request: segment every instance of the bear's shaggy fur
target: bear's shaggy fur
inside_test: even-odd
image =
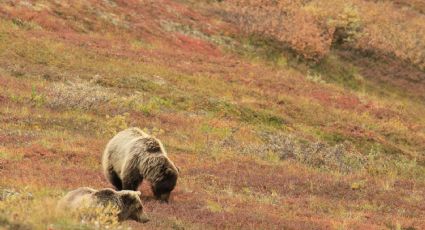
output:
[[[118,221],[133,220],[140,222],[147,222],[148,218],[143,214],[143,206],[140,197],[140,192],[127,190],[119,191],[118,192],[108,188],[97,190],[87,187],[81,187],[66,194],[58,203],[58,210],[71,211],[78,211],[85,208],[100,206],[106,207],[110,205],[118,210]]]
[[[102,162],[104,172],[107,179],[119,190],[123,189],[132,190],[137,190],[139,185],[145,179],[149,181],[153,192],[156,198],[164,201],[168,201],[170,193],[174,188],[176,184],[178,176],[178,169],[168,157],[161,142],[157,139],[145,133],[141,130],[137,128],[129,128],[120,132],[109,141],[104,152]]]

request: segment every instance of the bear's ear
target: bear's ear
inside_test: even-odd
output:
[[[141,191],[136,191],[136,193],[135,191],[136,195],[140,197],[141,195]]]

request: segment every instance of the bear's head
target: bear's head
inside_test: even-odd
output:
[[[164,167],[162,172],[161,173],[161,177],[153,183],[152,184],[152,190],[156,198],[162,201],[168,202],[171,191],[175,188],[177,182],[178,174],[178,169],[173,165],[169,165]]]
[[[144,223],[150,220],[146,217],[146,216],[143,211],[143,207],[141,199],[140,200],[141,192],[139,191],[124,190],[117,192],[122,205],[121,211],[118,215],[119,220],[127,220],[129,219],[137,221],[143,223]]]

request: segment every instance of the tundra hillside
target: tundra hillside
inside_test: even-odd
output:
[[[123,0],[57,1],[9,0],[0,2],[0,229],[65,229],[105,227],[130,227],[134,229],[283,229],[425,229],[425,6],[421,0],[337,0],[257,1]],[[98,220],[79,221],[54,211],[55,204],[66,192],[84,186],[96,188],[111,187],[102,174],[101,156],[107,141],[119,131],[128,127],[140,127],[163,142],[170,158],[181,170],[178,182],[168,205],[153,200],[149,185],[141,186],[145,210],[151,221],[145,224],[133,222],[116,223],[101,215]]]

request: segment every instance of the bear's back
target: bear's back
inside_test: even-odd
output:
[[[137,128],[130,128],[120,132],[115,136],[111,140],[108,144],[107,148],[111,155],[115,155],[113,157],[124,159],[126,156],[136,154],[143,152],[157,153],[164,152],[161,143],[155,138],[154,138]],[[113,159],[116,161],[120,159]]]
[[[132,141],[148,136],[144,132],[137,128],[129,128],[116,134],[108,143],[105,150],[104,157],[104,165],[112,164],[114,168],[118,169],[124,164],[125,158],[129,155],[131,147],[133,146]]]
[[[97,191],[93,194],[93,196],[96,202],[105,206],[109,204],[113,205],[117,207],[121,207],[121,202],[119,197],[119,193],[109,188],[105,188]]]
[[[76,189],[67,193],[65,197],[61,199],[58,205],[58,207],[59,207],[63,209],[76,209],[80,207],[81,207],[85,202],[87,206],[92,200],[92,195],[97,191],[93,189],[86,187],[82,187],[77,189]]]
[[[129,142],[130,151],[136,153],[148,153],[159,154],[163,152],[164,152],[162,148],[161,143],[156,139],[152,137],[141,137],[133,139],[130,143]]]

